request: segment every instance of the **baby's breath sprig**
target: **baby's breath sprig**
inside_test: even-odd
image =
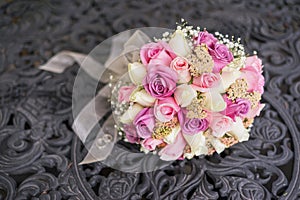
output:
[[[117,132],[119,136],[123,137],[124,140],[125,136],[124,138],[125,135],[124,128],[115,124],[114,127]]]
[[[122,102],[118,102],[117,98],[118,96],[118,92],[123,85],[128,85],[131,83],[119,81],[116,85],[115,83],[113,90],[112,88],[112,97],[115,97],[110,99],[110,100],[113,111],[114,114],[119,117],[127,111],[130,106],[133,106],[129,103],[124,101]],[[111,85],[112,83],[112,79],[110,83]],[[132,101],[131,103],[133,104]]]
[[[224,35],[218,32],[215,32],[215,37],[216,35],[220,43],[226,45],[231,51],[232,52],[234,57],[237,58],[243,57],[245,56],[245,52],[243,44],[241,44],[241,38],[237,38],[237,40],[236,41],[234,36],[231,36],[231,39],[229,39],[229,35]]]
[[[167,42],[171,39],[172,33],[171,33],[167,31],[168,32],[164,32],[162,35],[162,38],[158,39],[155,37],[152,39],[156,42],[161,41]]]
[[[184,19],[181,19],[181,24],[177,23],[176,22],[177,26],[177,30],[181,30],[184,34],[185,37],[191,40],[195,37],[197,37],[200,30],[200,27],[197,27],[196,30],[193,26],[189,25],[188,24]]]
[[[190,25],[183,19],[182,18],[180,23],[176,22],[176,30],[174,31],[181,31],[186,38],[189,42],[188,46],[189,45],[192,49],[193,48],[195,44],[193,44],[194,38],[196,38],[198,35],[200,31],[200,27],[198,25],[195,29],[194,27]],[[161,39],[158,39],[154,37],[154,41],[156,42],[161,41],[168,42],[171,38],[173,34],[167,31],[168,32],[163,33]]]

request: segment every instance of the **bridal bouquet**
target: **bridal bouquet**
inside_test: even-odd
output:
[[[225,149],[235,144],[249,139],[249,133],[255,116],[259,115],[264,105],[260,103],[261,96],[263,92],[264,80],[262,73],[262,61],[256,56],[246,56],[243,46],[240,42],[240,38],[236,39],[216,32],[213,34],[199,28],[194,28],[183,21],[173,33],[165,32],[162,37],[142,46],[139,52],[139,58],[128,65],[128,75],[131,80],[113,88],[118,93],[117,102],[112,102],[115,106],[115,115],[120,123],[117,128],[127,142],[139,144],[141,152],[158,154],[162,160],[190,159],[195,156],[212,154],[215,152],[220,153]]]

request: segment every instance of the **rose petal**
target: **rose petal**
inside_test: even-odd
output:
[[[143,80],[147,73],[146,68],[143,64],[136,62],[132,63],[129,63],[128,66],[128,70],[129,76],[132,82],[137,85],[141,85]]]
[[[157,119],[162,122],[167,122],[171,120],[174,116],[180,109],[173,97],[168,97],[166,98],[161,100],[157,100],[154,105],[154,114],[156,118]]]
[[[160,140],[151,138],[148,138],[144,140],[143,141],[141,144],[144,148],[150,151],[151,151],[155,150],[156,146],[162,143],[164,141]]]
[[[229,87],[232,84],[241,76],[241,72],[236,70],[232,70],[234,71],[223,71],[221,75],[221,84],[218,86],[217,91],[220,93],[225,93],[225,92]]]
[[[234,122],[232,126],[232,130],[230,132],[237,138],[239,142],[247,141],[249,138],[249,133],[248,131],[244,126],[241,118],[237,117],[235,122]]]
[[[131,95],[134,90],[135,90],[136,86],[131,85],[129,86],[123,86],[119,89],[118,94],[118,101],[119,103],[124,102],[129,102],[130,98]]]
[[[181,130],[181,128],[178,124],[176,127],[172,128],[172,132],[164,138],[164,141],[169,144],[175,143],[174,142],[178,134]]]
[[[183,151],[186,145],[186,142],[182,135],[181,131],[177,136],[175,142],[171,144],[168,145],[162,149],[159,153],[161,159],[166,161],[170,161],[175,160],[181,157],[183,153]]]
[[[210,90],[209,92],[205,93],[206,98],[206,102],[205,107],[206,108],[211,111],[215,112],[219,112],[224,110],[226,107],[226,103],[223,98],[221,94],[218,92],[214,90]]]
[[[226,147],[225,144],[222,143],[219,139],[215,138],[211,138],[210,141],[210,142],[215,149],[217,153],[220,153],[224,151]]]
[[[250,119],[256,117],[254,116],[259,116],[260,114],[260,113],[265,106],[265,104],[262,104],[258,103],[260,104],[256,107],[252,109],[247,113],[246,117]]]
[[[170,41],[169,39],[169,44],[173,51],[177,54],[183,57],[184,57],[190,53],[191,51],[191,49],[187,42],[187,41],[182,31],[180,30],[176,30],[174,34],[172,35]]]
[[[186,84],[182,84],[177,87],[174,93],[174,97],[178,105],[180,105],[182,107],[187,107],[197,95],[197,93],[191,86]]]
[[[203,133],[202,131],[196,134],[192,135],[183,134],[184,137],[187,143],[191,148],[191,154],[194,155],[198,156],[203,154],[207,154],[208,153],[208,149],[206,145],[205,136],[204,138]]]
[[[130,106],[129,109],[120,117],[120,121],[125,124],[127,124],[132,123],[136,116],[143,108],[142,106],[138,104],[134,104],[131,108]]]
[[[140,88],[137,88],[137,89],[133,91],[130,97],[130,100],[133,102],[139,103],[141,105],[145,107],[149,107],[153,106],[156,99],[153,97],[145,90],[144,89],[140,90]]]

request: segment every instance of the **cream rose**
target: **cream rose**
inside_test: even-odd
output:
[[[182,107],[187,107],[197,95],[197,93],[191,86],[186,84],[182,84],[177,87],[174,93],[174,97],[178,105],[180,105]]]
[[[219,139],[215,138],[211,138],[210,141],[210,142],[215,149],[218,154],[219,154],[224,151],[226,147],[225,144],[222,143]]]
[[[150,107],[155,104],[154,103],[156,99],[153,97],[144,89],[141,90],[139,87],[138,89],[134,90],[131,95],[130,97],[130,101],[137,103],[145,107]]]
[[[133,104],[133,106],[129,107],[127,111],[120,117],[120,121],[125,124],[128,124],[133,122],[136,116],[143,108],[141,105],[137,104]]]
[[[199,133],[192,135],[183,134],[184,137],[187,143],[191,148],[191,152],[187,154],[186,154],[189,159],[193,157],[194,155],[197,156],[208,153],[208,149],[206,145],[206,140],[204,135],[203,137],[203,132],[199,132]]]
[[[191,52],[191,49],[189,45],[188,44],[183,32],[180,30],[176,30],[174,34],[172,35],[170,40],[169,41],[169,45],[174,52],[178,55],[183,56],[183,57],[187,55]]]
[[[171,133],[167,135],[164,139],[165,142],[169,144],[175,143],[174,142],[179,132],[181,131],[181,127],[178,125],[173,128],[172,129]]]
[[[226,67],[223,69],[223,71],[221,75],[221,83],[216,90],[220,93],[225,93],[225,92],[229,87],[232,84],[239,78],[240,78],[240,77],[242,73],[239,71],[235,70],[229,71],[229,70],[227,71],[228,68]],[[225,70],[224,70],[225,68],[227,69]]]
[[[129,76],[132,82],[136,85],[141,85],[143,80],[147,73],[146,68],[143,64],[138,62],[133,62],[135,63],[129,63],[128,66],[128,70]]]
[[[223,111],[226,107],[226,103],[223,98],[221,94],[218,91],[214,90],[213,90],[206,93],[205,94],[206,97],[205,108],[213,112],[218,112]]]
[[[248,131],[244,126],[241,118],[237,117],[235,122],[234,122],[232,126],[232,130],[230,132],[237,138],[239,142],[247,141],[249,138],[249,133]]]

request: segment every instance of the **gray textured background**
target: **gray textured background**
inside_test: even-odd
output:
[[[300,95],[300,1],[294,0],[226,0],[202,1],[190,0],[186,1],[174,0],[161,1],[149,0],[144,1],[90,0],[72,0],[1,0],[0,5],[0,199],[144,199],[300,199],[299,161]],[[257,50],[265,65],[266,86],[263,101],[267,105],[261,116],[255,120],[255,127],[251,132],[251,140],[238,144],[219,155],[176,162],[162,170],[149,173],[137,174],[125,173],[111,169],[99,163],[81,166],[76,165],[84,156],[86,151],[70,127],[72,123],[71,100],[73,83],[79,66],[74,66],[61,75],[42,71],[35,68],[61,50],[69,50],[87,53],[107,37],[130,28],[152,26],[175,28],[174,22],[182,17],[194,25],[205,27],[210,31],[219,31],[226,34],[241,36],[248,52]]]

